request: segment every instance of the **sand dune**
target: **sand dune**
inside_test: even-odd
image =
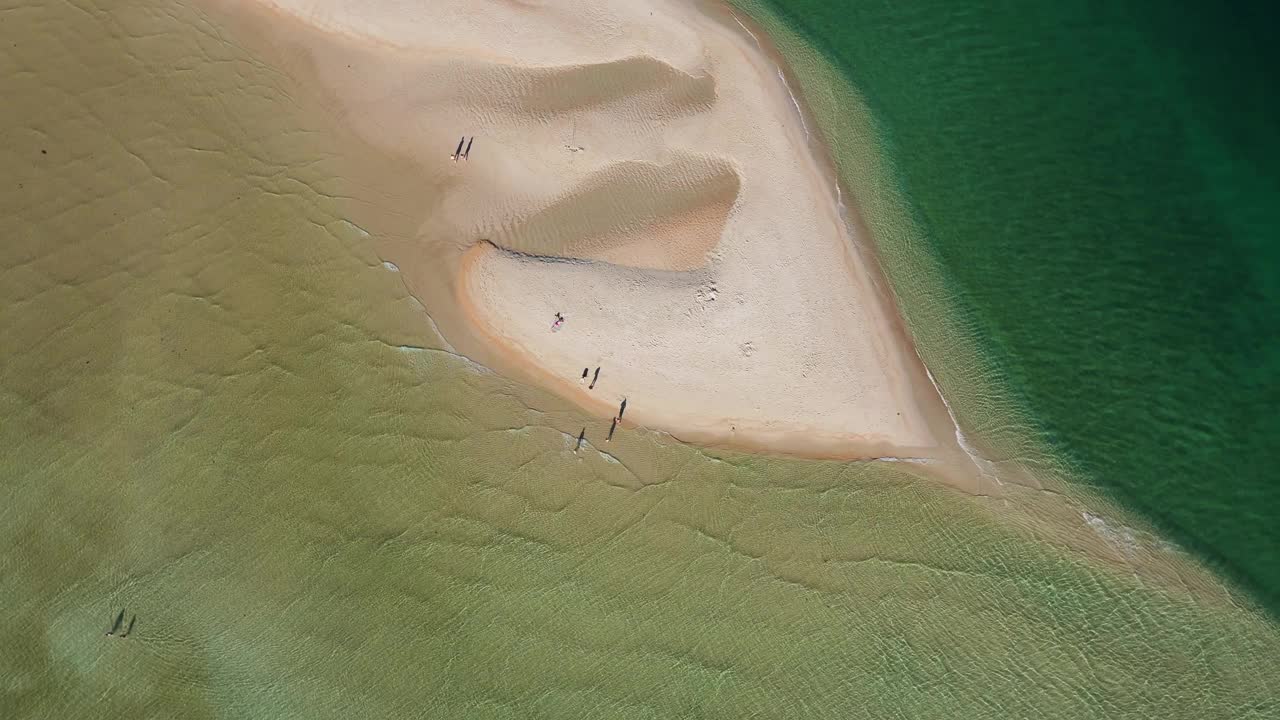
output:
[[[666,63],[651,57],[639,56],[609,62],[550,68],[507,67],[501,72],[486,72],[468,77],[466,103],[475,107],[503,107],[514,113],[528,113],[548,121],[556,120],[562,113],[632,104],[641,97],[649,119],[655,119],[690,114],[710,106],[716,99],[715,79],[708,75],[689,75]]]
[[[729,163],[714,158],[684,156],[667,165],[630,161],[613,164],[590,176],[529,218],[516,221],[503,228],[481,233],[497,245],[526,254],[587,259],[641,268],[680,271],[706,266],[707,255],[719,241],[741,185],[738,176]]]
[[[522,4],[452,0],[421,7],[393,2],[362,6],[287,0],[232,12],[254,16],[275,62],[314,90],[319,104],[366,149],[344,151],[380,191],[353,205],[384,259],[397,265],[451,344],[468,355],[511,376],[542,384],[607,419],[626,396],[628,421],[700,442],[818,456],[941,458],[960,454],[946,411],[907,339],[864,236],[842,218],[830,170],[802,122],[775,60],[736,24],[682,2],[659,0]],[[478,138],[469,160],[456,163],[448,156],[461,135]],[[593,391],[578,383],[583,368],[601,366],[603,378]],[[556,311],[569,317],[559,332],[549,330]],[[413,170],[391,178],[391,163]]]

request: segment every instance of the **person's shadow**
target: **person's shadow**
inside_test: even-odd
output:
[[[107,636],[112,636],[119,630],[123,622],[125,611],[122,609],[116,618],[110,629],[104,634]]]

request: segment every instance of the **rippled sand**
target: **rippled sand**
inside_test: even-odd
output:
[[[1071,515],[1055,495],[1014,488],[1004,501],[969,497],[885,463],[798,462],[702,451],[639,430],[573,453],[573,437],[591,419],[563,401],[454,356],[346,209],[348,200],[385,188],[353,179],[332,126],[290,101],[291,79],[239,47],[227,30],[186,5],[27,6],[5,11],[0,83],[9,102],[0,110],[0,203],[8,227],[0,251],[0,614],[0,715],[7,717],[887,717],[1263,717],[1274,713],[1280,631],[1219,588],[1156,582],[1099,556],[1156,553],[1158,540],[1101,516],[1072,535],[1050,520]],[[129,638],[103,636],[121,608],[139,618]]]

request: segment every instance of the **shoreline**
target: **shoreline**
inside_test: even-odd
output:
[[[691,0],[706,14],[728,26],[725,18],[730,19],[751,38],[763,55],[775,63],[779,77],[792,100],[814,157],[836,195],[836,203],[842,219],[850,230],[848,241],[853,252],[860,253],[865,260],[881,299],[889,308],[901,340],[917,358],[938,400],[942,403],[955,434],[956,445],[972,465],[977,474],[975,495],[995,492],[988,480],[998,486],[1007,482],[1043,490],[1045,484],[1024,467],[1003,468],[1003,474],[988,456],[983,439],[971,437],[965,430],[920,349],[907,323],[896,291],[881,260],[881,246],[863,212],[857,187],[845,188],[830,141],[808,99],[799,89],[803,84],[774,40],[772,33],[746,11],[727,0]],[[864,129],[874,134],[874,122],[868,121]],[[844,202],[846,196],[851,198],[851,205]],[[857,243],[858,236],[865,244]]]
[[[695,0],[701,10],[714,20],[718,13],[733,20],[751,39],[763,55],[775,64],[778,76],[794,105],[810,150],[829,185],[835,192],[835,201],[842,221],[848,230],[846,238],[850,251],[860,254],[881,300],[886,306],[900,342],[909,348],[923,370],[938,401],[942,403],[956,435],[956,443],[972,463],[979,474],[976,493],[981,494],[982,480],[988,477],[1001,485],[990,464],[978,448],[972,446],[951,406],[921,353],[909,328],[892,284],[881,263],[878,242],[857,201],[858,195],[854,188],[848,188],[848,196],[852,198],[852,207],[844,202],[845,192],[833,150],[813,111],[799,88],[801,83],[767,30],[752,17],[726,0]],[[860,236],[865,244],[857,241]]]

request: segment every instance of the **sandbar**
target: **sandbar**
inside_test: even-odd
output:
[[[600,417],[602,436],[624,397],[629,402],[621,428],[643,427],[703,445],[823,458],[935,461],[963,457],[949,413],[910,342],[855,206],[856,187],[840,194],[824,148],[767,40],[724,9],[668,0],[382,2],[358,5],[300,0],[250,3],[272,28],[268,42],[281,65],[315,88],[314,104],[364,146],[364,175],[381,188],[356,204],[381,260],[395,265],[451,345],[465,355],[516,379],[542,386]],[[476,138],[467,159],[451,156],[460,137]],[[601,371],[594,388],[580,381],[582,371]]]

